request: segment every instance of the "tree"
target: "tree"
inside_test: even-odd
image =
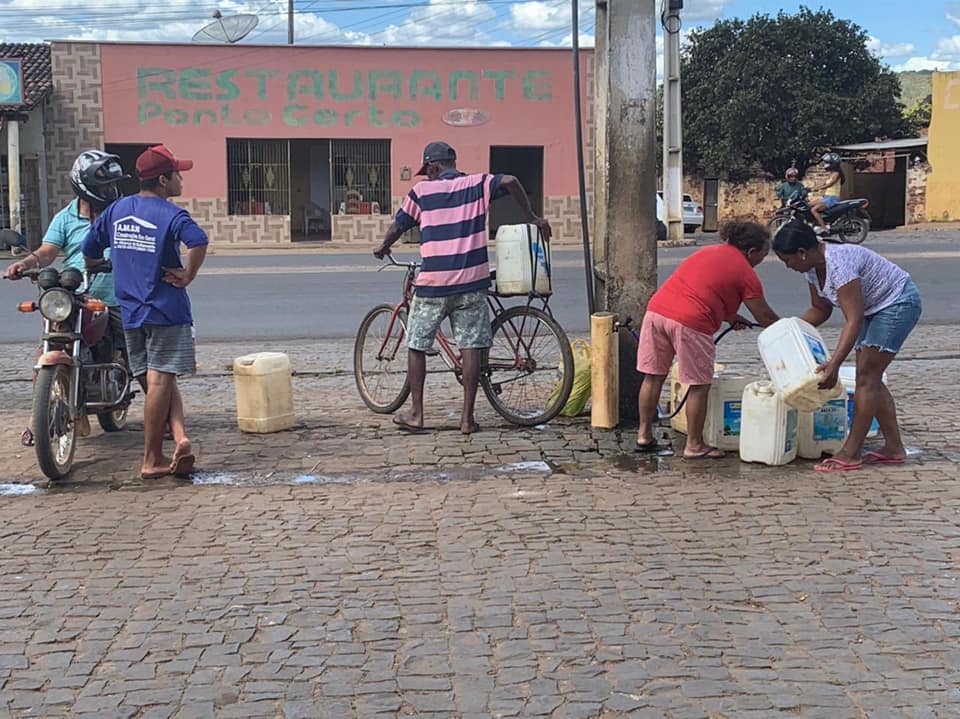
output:
[[[719,21],[711,28],[692,31],[681,61],[684,120],[684,159],[688,169],[717,172],[741,178],[760,168],[779,178],[791,164],[804,171],[824,147],[902,135],[907,129],[898,100],[900,80],[866,49],[867,34],[858,26],[823,9],[816,12],[804,7],[796,14],[756,15],[745,21],[737,19]]]
[[[903,116],[907,126],[911,134],[919,134],[928,128],[931,122],[932,114],[932,95],[928,96],[917,101],[903,112]]]

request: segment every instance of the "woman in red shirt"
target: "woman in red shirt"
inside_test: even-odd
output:
[[[713,336],[725,321],[738,328],[750,323],[737,312],[744,303],[759,325],[768,326],[779,319],[764,299],[761,282],[754,269],[770,253],[770,237],[766,228],[754,222],[729,222],[720,229],[721,244],[703,248],[684,260],[649,301],[639,337],[637,368],[644,376],[639,395],[639,424],[636,451],[662,453],[667,448],[658,444],[653,435],[653,425],[662,388],[674,358],[679,362],[679,381],[691,387],[685,406],[688,432],[683,457],[689,459],[711,459],[724,457],[723,452],[706,444],[703,437],[708,395],[714,372],[715,348]]]

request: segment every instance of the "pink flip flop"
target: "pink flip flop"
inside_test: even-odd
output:
[[[814,470],[820,472],[838,472],[858,470],[862,469],[864,463],[860,462],[853,463],[833,458],[824,459],[820,464],[815,465]]]
[[[869,451],[864,454],[863,460],[864,464],[902,465],[906,462],[905,458],[898,458],[885,455],[877,451]]]

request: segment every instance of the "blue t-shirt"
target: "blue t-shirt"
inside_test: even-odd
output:
[[[162,281],[163,268],[181,268],[180,243],[192,248],[208,244],[207,236],[185,210],[159,197],[135,195],[122,198],[111,204],[92,226],[83,243],[83,255],[100,259],[107,248],[111,248],[114,286],[121,309],[125,329],[134,329],[145,324],[170,326],[193,323],[190,304],[186,290]]]
[[[87,235],[91,226],[89,218],[80,216],[78,202],[76,198],[57,213],[52,220],[41,242],[58,247],[65,254],[64,266],[84,271],[85,265],[82,248],[84,239]],[[92,276],[88,291],[91,296],[101,300],[109,306],[117,306],[117,301],[114,291],[112,274],[97,274]],[[104,258],[109,259],[109,250],[107,250]]]

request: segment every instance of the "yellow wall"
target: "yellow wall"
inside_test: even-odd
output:
[[[960,221],[960,72],[934,72],[933,77],[933,105],[932,120],[929,133],[928,158],[933,170],[927,179],[926,204],[926,216],[928,221]]]

